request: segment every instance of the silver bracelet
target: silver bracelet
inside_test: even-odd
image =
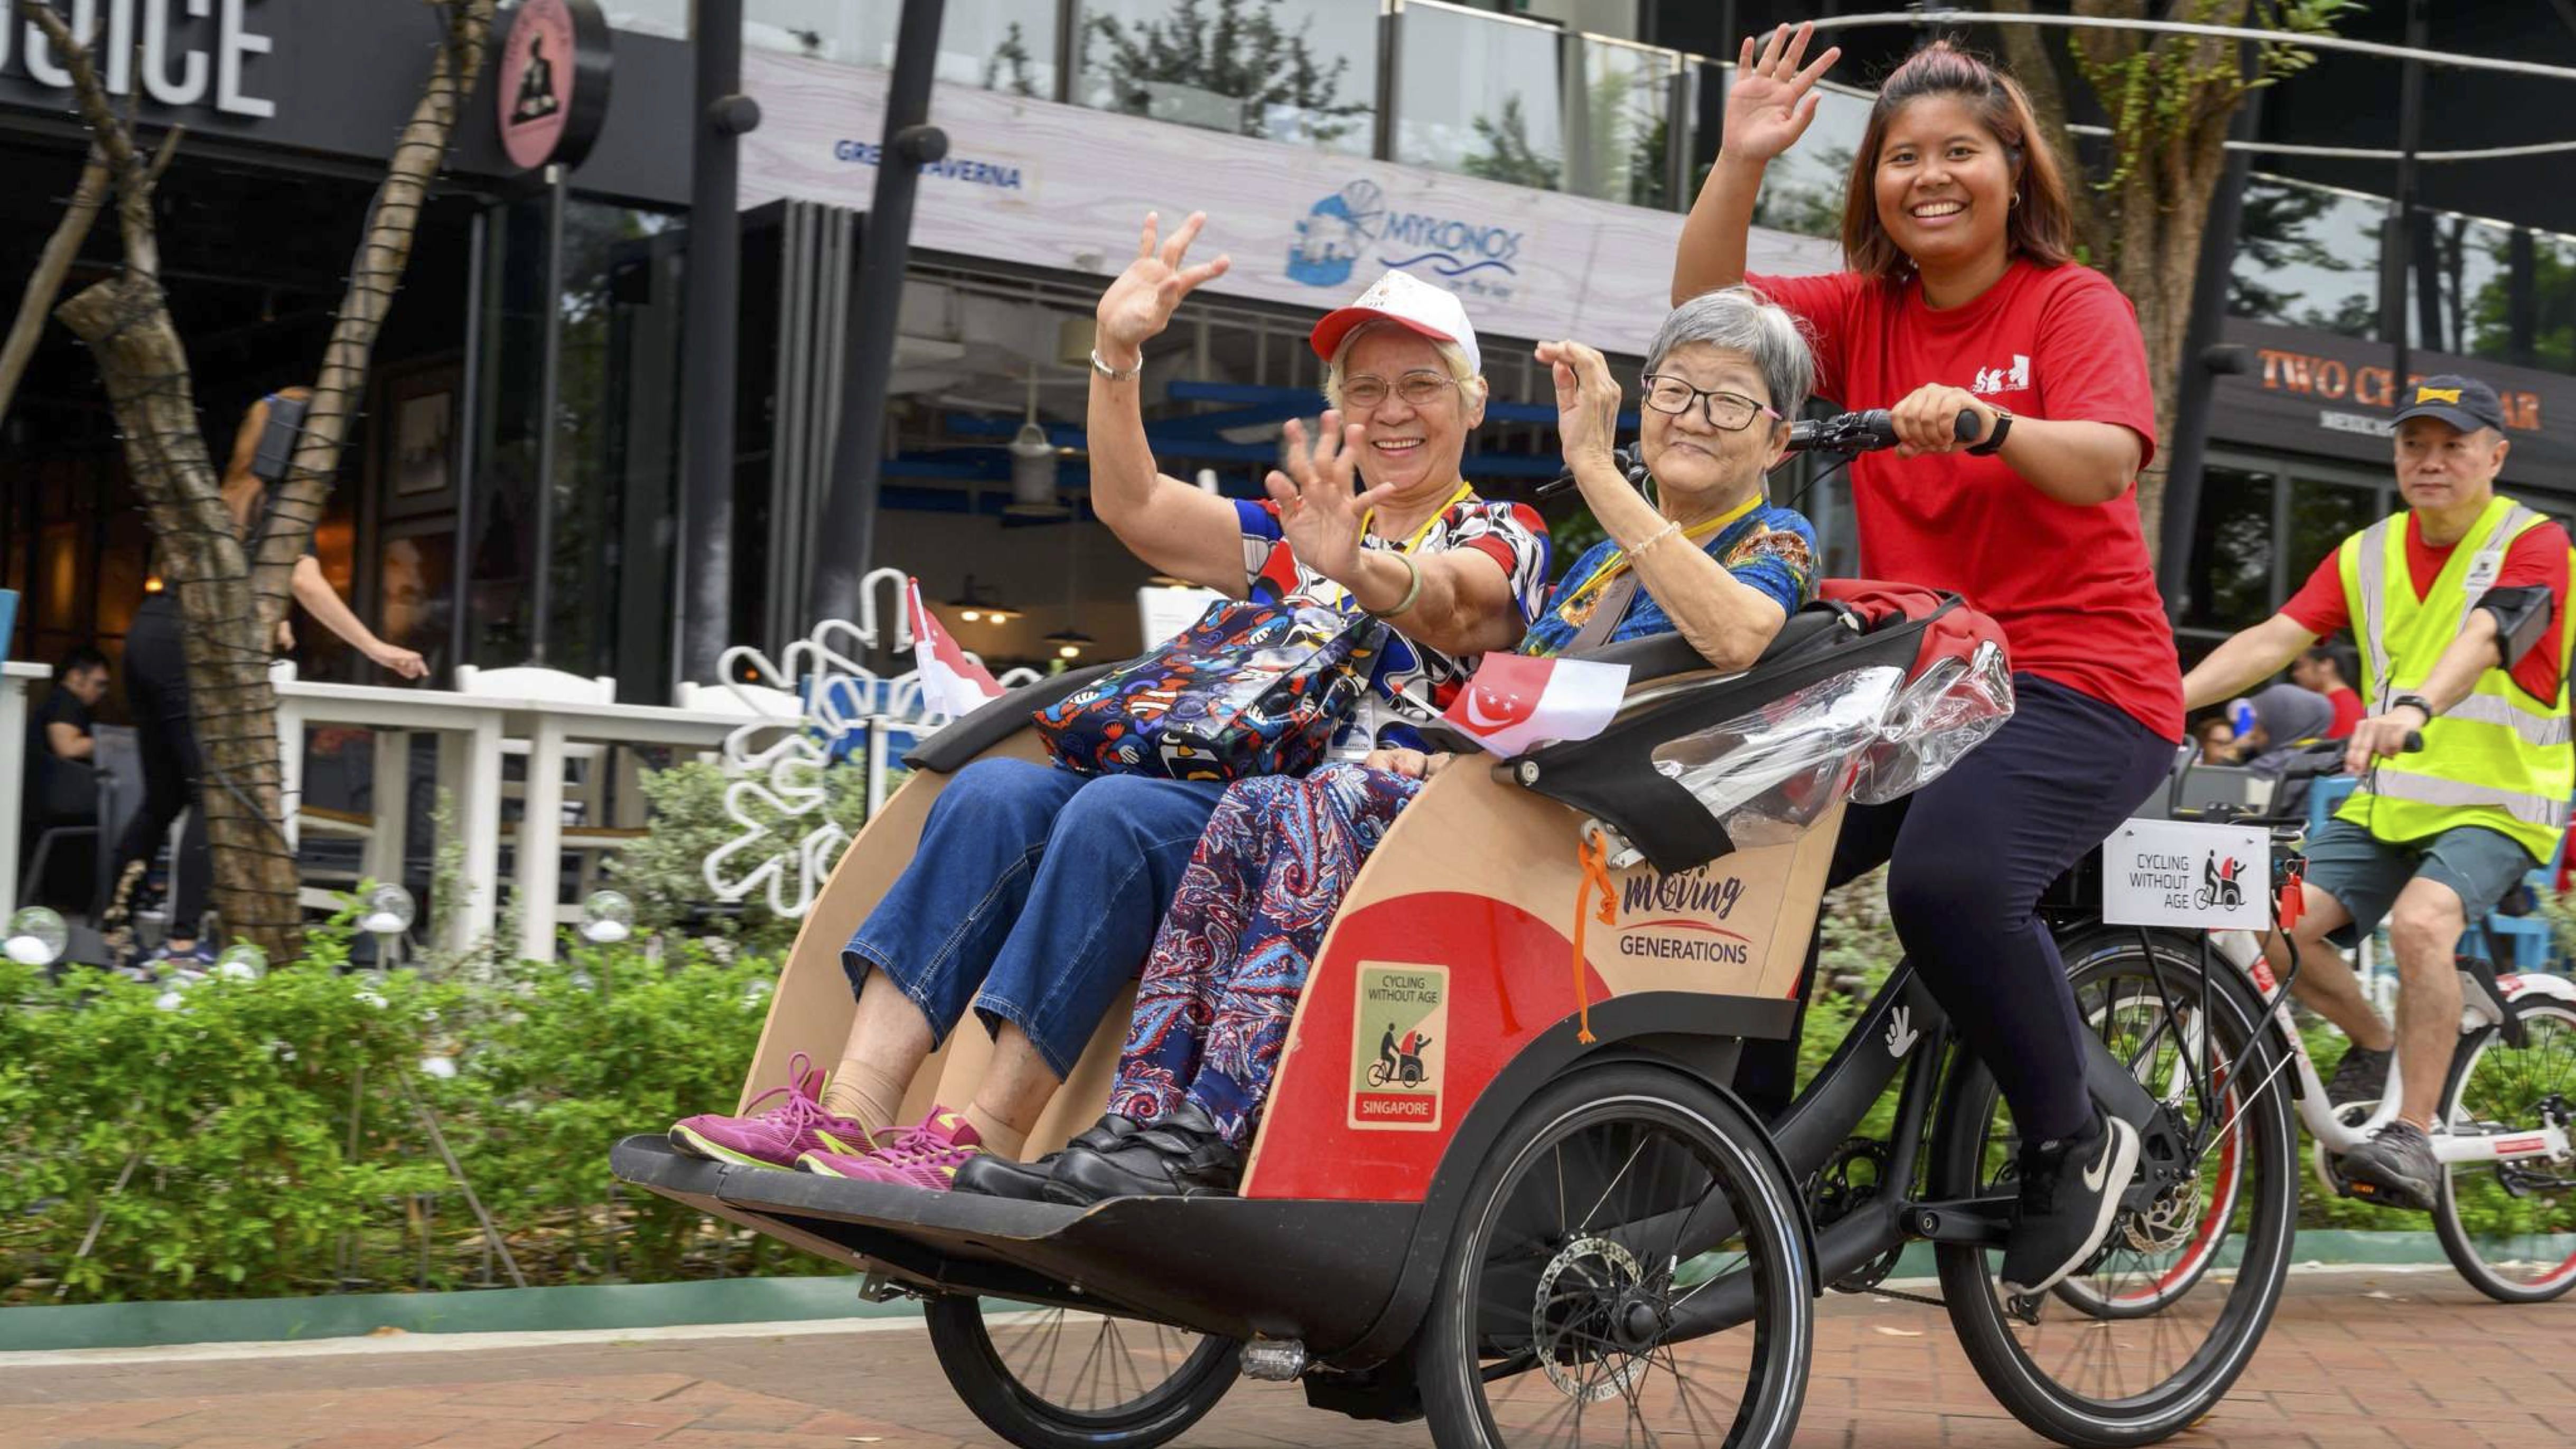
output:
[[[1142,364],[1141,351],[1138,363],[1133,367],[1123,370],[1114,368],[1105,362],[1096,347],[1089,352],[1090,365],[1097,374],[1113,382],[1133,381],[1140,376]]]

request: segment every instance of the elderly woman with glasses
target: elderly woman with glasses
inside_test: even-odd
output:
[[[1147,964],[1108,1114],[1061,1155],[1029,1165],[987,1159],[968,1165],[956,1179],[959,1190],[1079,1203],[1116,1195],[1232,1191],[1314,955],[1361,866],[1397,815],[1450,758],[1397,747],[1299,779],[1258,779],[1232,784],[1193,853]],[[1767,503],[1763,483],[1812,384],[1812,361],[1793,318],[1746,288],[1736,288],[1695,298],[1673,311],[1655,337],[1644,377],[1641,452],[1651,480],[1652,501],[1631,485],[1611,453],[1620,393],[1600,352],[1568,341],[1540,345],[1536,354],[1554,373],[1563,455],[1607,538],[1576,561],[1520,644],[1523,654],[1552,655],[1677,630],[1717,669],[1748,667],[1813,590],[1814,534],[1800,515]]]
[[[960,771],[931,805],[914,859],[848,941],[841,958],[858,1002],[839,1065],[827,1074],[799,1061],[758,1112],[685,1118],[669,1134],[680,1149],[716,1160],[943,1189],[977,1156],[1013,1156],[1140,962],[1225,786],[1220,781],[1081,774],[1018,758],[985,758]],[[1231,501],[1160,473],[1145,426],[1147,344],[1164,330],[1184,296],[1227,270],[1227,259],[1184,265],[1204,217],[1194,214],[1166,241],[1149,214],[1137,256],[1098,302],[1088,415],[1092,505],[1119,540],[1147,565],[1233,597],[1375,615],[1391,626],[1373,664],[1362,724],[1374,743],[1442,711],[1485,651],[1512,647],[1538,612],[1549,557],[1544,525],[1527,506],[1481,499],[1460,475],[1466,438],[1482,418],[1486,392],[1475,333],[1456,295],[1397,271],[1321,321],[1309,341],[1326,364],[1326,411],[1313,448],[1292,420],[1285,468],[1267,475],[1267,501]],[[913,1076],[951,1030],[972,1020],[993,1033],[993,1059],[962,1111],[938,1107],[909,1129],[895,1120]]]

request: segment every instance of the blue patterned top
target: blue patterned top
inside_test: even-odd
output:
[[[1705,540],[1703,550],[1743,582],[1777,601],[1785,612],[1794,612],[1815,596],[1817,547],[1811,524],[1799,513],[1764,501]],[[1607,589],[1583,587],[1620,552],[1616,544],[1606,540],[1586,551],[1563,577],[1524,636],[1518,653],[1550,657],[1571,645]],[[1626,614],[1609,638],[1614,643],[1673,631],[1676,626],[1650,591],[1640,586],[1631,597]]]

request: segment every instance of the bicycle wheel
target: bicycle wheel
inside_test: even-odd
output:
[[[2220,1260],[2221,1226],[2231,1221],[2245,1181],[2240,1169],[2252,1127],[2241,1117],[2238,1085],[2229,1081],[2216,1104],[2222,1124],[2234,1120],[2211,1151],[2201,1175],[2158,1196],[2152,1209],[2125,1228],[2114,1245],[2135,1256],[2121,1262],[2121,1272],[2071,1276],[2050,1291],[2068,1306],[2098,1318],[2145,1318],[2161,1312],[2167,1304],[2187,1295]],[[2120,977],[2095,978],[2077,990],[2078,1010],[2090,1030],[2129,1066],[2133,1076],[2171,1110],[2188,1117],[2194,1112],[2193,1074],[2204,1056],[2198,1003],[2186,1004],[2168,1022],[2158,996],[2126,990]]]
[[[1803,1402],[1814,1328],[1811,1270],[1791,1184],[1757,1145],[1759,1127],[1727,1099],[1677,1072],[1623,1064],[1580,1073],[1544,1089],[1507,1128],[1472,1184],[1414,1360],[1426,1415],[1437,1449],[1641,1443],[1756,1449],[1787,1442]],[[1746,1325],[1686,1342],[1673,1336],[1673,1314],[1709,1284],[1742,1275],[1756,1308]]]
[[[2081,1014],[2159,1099],[2137,1188],[2099,1255],[2076,1274],[2070,1294],[2012,1297],[1996,1282],[2000,1252],[1954,1243],[1937,1247],[1943,1297],[1967,1355],[1996,1399],[2031,1429],[2064,1444],[2095,1449],[2157,1442],[2189,1425],[2216,1405],[2250,1358],[2281,1295],[2294,1230],[2299,1165],[2288,1090],[2275,1070],[2281,1059],[2254,1006],[2223,974],[2203,985],[2197,953],[2160,939],[2152,965],[2132,932],[2099,932],[2064,948]],[[1965,1057],[1954,1067],[1933,1149],[1936,1199],[2010,1195],[2019,1142],[1990,1072]],[[2160,1157],[2174,1166],[2161,1185],[2151,1175]]]
[[[952,1386],[980,1421],[1019,1449],[1151,1449],[1187,1430],[1216,1404],[1236,1379],[1241,1344],[1151,1322],[947,1294],[927,1301],[925,1316],[932,1346]]]
[[[2454,1164],[2448,1169],[2436,1198],[2435,1226],[2444,1250],[2457,1270],[2478,1290],[2502,1302],[2531,1303],[2553,1300],[2576,1286],[2576,1165],[2565,1159],[2526,1158],[2500,1162]],[[2492,1025],[2464,1039],[2454,1055],[2443,1099],[2448,1134],[2454,1137],[2528,1134],[2550,1125],[2567,1128],[2576,1096],[2576,1007],[2556,998],[2534,998],[2514,1005],[2526,1044],[2516,1048]]]

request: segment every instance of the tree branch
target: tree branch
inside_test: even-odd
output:
[[[0,421],[6,418],[59,291],[90,232],[110,188],[108,165],[99,147],[93,146],[63,215],[30,276],[5,344],[0,344]]]
[[[321,367],[313,384],[314,396],[287,473],[275,495],[268,534],[258,541],[257,569],[291,569],[323,512],[367,373],[372,350],[408,263],[423,204],[444,160],[458,115],[484,64],[496,0],[450,0],[438,6],[444,33],[411,117],[398,140],[386,177],[376,193]],[[283,615],[283,597],[272,606]]]

